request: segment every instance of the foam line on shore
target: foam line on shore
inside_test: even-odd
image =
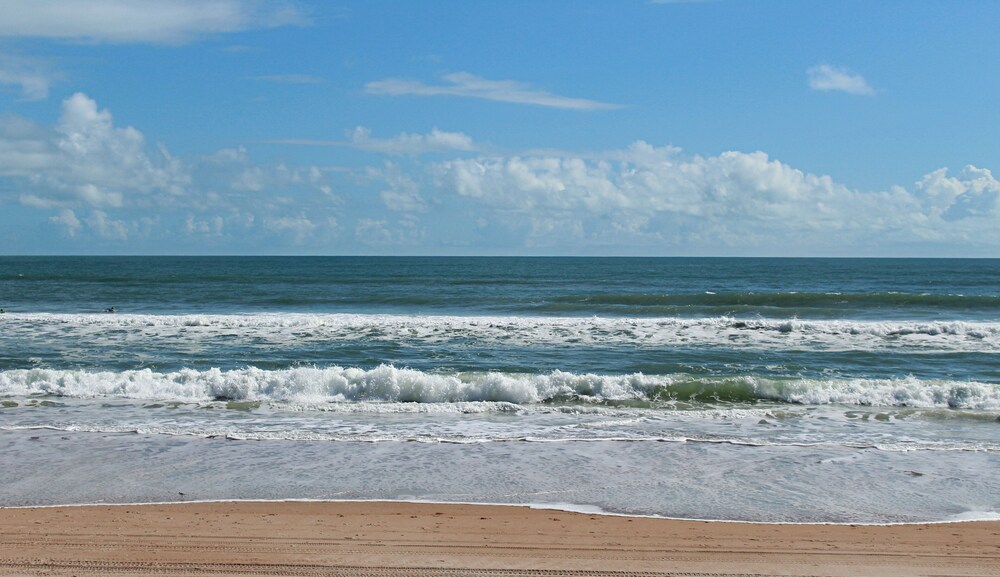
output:
[[[993,511],[975,512],[970,510],[947,519],[907,522],[823,522],[760,521],[737,519],[720,519],[677,517],[647,514],[633,514],[608,511],[594,505],[565,503],[522,503],[426,500],[418,499],[318,499],[296,498],[292,499],[229,499],[116,503],[77,503],[42,505],[0,505],[0,509],[46,509],[92,507],[163,506],[180,506],[192,504],[261,503],[395,503],[458,506],[509,507],[560,511],[585,515],[597,515],[613,517],[656,519],[675,521],[760,525],[821,526],[907,526],[986,522],[1000,522],[1000,512]]]

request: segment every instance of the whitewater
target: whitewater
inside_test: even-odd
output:
[[[323,258],[1,257],[0,267],[0,409],[0,505],[145,502],[196,499],[386,499],[575,505],[628,514],[710,519],[806,522],[912,522],[995,516],[1000,509],[1000,366],[1000,262],[991,260]]]

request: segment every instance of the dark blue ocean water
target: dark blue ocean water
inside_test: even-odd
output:
[[[553,371],[733,376],[898,378],[912,375],[927,378],[1000,382],[1000,365],[995,354],[1000,334],[1000,260],[488,258],[7,257],[0,259],[0,305],[6,309],[6,337],[0,337],[0,370],[26,367],[161,370],[255,367],[268,369],[335,364],[369,369],[384,364],[427,370],[538,373]],[[108,317],[103,311],[113,305],[118,313]]]
[[[8,311],[77,313],[98,312],[115,305],[123,312],[163,314],[285,312],[323,312],[481,315],[656,316],[831,319],[1000,321],[1000,259],[964,259],[595,258],[329,257],[0,257],[0,302]]]
[[[877,259],[164,257],[0,257],[0,457],[1,504],[170,500],[178,483],[204,498],[408,498],[500,502],[561,502],[632,513],[732,519],[870,522],[990,517],[1000,510],[1000,486],[991,472],[1000,465],[1000,260]],[[34,479],[55,460],[73,472],[42,486]],[[111,451],[144,460],[140,470],[106,454]],[[355,475],[325,466],[353,462]],[[111,490],[102,480],[114,477],[126,483]],[[373,450],[380,460],[374,470],[364,456]]]

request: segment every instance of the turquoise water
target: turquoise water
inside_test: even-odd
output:
[[[373,258],[0,257],[0,421],[2,504],[172,500],[181,492],[201,498],[361,498],[568,503],[628,513],[719,519],[879,522],[991,517],[1000,507],[1000,315],[1000,260],[866,259]]]

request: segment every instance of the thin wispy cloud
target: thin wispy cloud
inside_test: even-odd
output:
[[[103,0],[99,2],[83,2],[76,0],[0,0],[0,37],[32,37],[75,40],[89,42],[128,43],[185,43],[204,35],[235,32],[253,29],[307,24],[309,20],[303,10],[290,1],[266,2],[262,0],[173,0],[169,2],[158,0]]]
[[[41,59],[0,53],[0,85],[12,85],[19,89],[23,100],[40,100],[48,97],[50,86],[61,77],[61,74],[52,71],[45,61]]]
[[[359,126],[349,133],[350,145],[360,149],[388,154],[405,155],[412,155],[432,152],[449,151],[472,151],[476,149],[471,137],[461,132],[447,132],[434,128],[429,134],[420,134],[402,133],[391,138],[377,138],[372,136],[371,131],[367,128]]]
[[[346,147],[390,155],[417,155],[429,153],[452,151],[476,151],[477,147],[472,138],[462,132],[448,132],[434,128],[428,134],[410,133],[402,133],[389,138],[374,137],[369,128],[359,126],[347,132],[347,140],[277,139],[263,142],[270,144],[313,146]]]
[[[585,111],[620,108],[620,105],[579,98],[563,96],[532,88],[529,84],[508,80],[490,80],[465,72],[458,72],[442,76],[446,84],[432,85],[418,81],[393,78],[372,82],[365,85],[365,91],[369,94],[395,96],[449,96],[473,98],[519,104]]]
[[[824,91],[838,91],[856,95],[874,95],[876,90],[868,84],[864,77],[846,68],[823,64],[812,67],[807,70],[808,84],[813,90]]]

